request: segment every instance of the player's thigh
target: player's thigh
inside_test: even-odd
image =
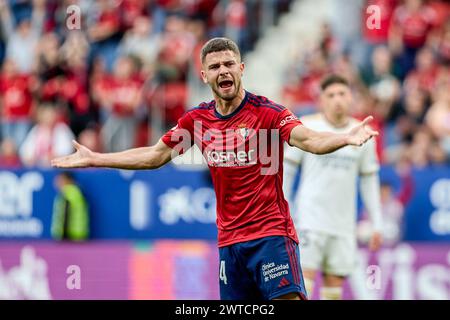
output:
[[[235,245],[219,248],[219,276],[220,296],[222,300],[261,300],[263,299],[259,292],[259,290],[245,266],[239,260],[236,254],[236,246],[240,245],[235,243]]]
[[[326,275],[329,275],[342,277],[346,277],[350,275],[356,266],[357,260],[357,250],[356,237],[352,236],[332,236],[327,243],[326,250],[327,259],[323,270]]]
[[[274,236],[258,239],[255,241],[250,241],[249,245],[243,253],[247,260],[247,268],[251,274],[253,274],[254,280],[264,298],[268,300],[290,295],[295,294],[302,299],[306,299],[306,294],[300,261],[300,255],[297,244],[292,239],[281,236]]]
[[[299,231],[299,247],[301,255],[301,265],[304,271],[304,276],[310,279],[314,279],[316,271],[321,270],[325,257],[324,253],[328,235],[319,231],[311,230],[304,229]]]

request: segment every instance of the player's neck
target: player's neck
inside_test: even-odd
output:
[[[221,114],[222,116],[226,116],[232,113],[238,108],[245,97],[245,90],[240,88],[239,92],[233,100],[224,100],[217,96],[215,96],[216,104],[216,108],[217,112]]]
[[[350,122],[350,118],[347,116],[342,116],[342,117],[331,115],[332,114],[323,113],[323,115],[326,121],[336,128],[342,128],[346,127],[349,123]]]

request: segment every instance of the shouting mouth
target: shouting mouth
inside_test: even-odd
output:
[[[222,89],[228,89],[232,87],[233,85],[233,81],[231,80],[223,80],[219,82],[219,87]]]

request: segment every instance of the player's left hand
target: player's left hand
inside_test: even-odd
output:
[[[361,146],[372,137],[375,136],[379,134],[378,132],[373,130],[369,127],[368,123],[373,120],[373,116],[367,116],[362,122],[352,129],[351,130],[348,134],[347,144],[350,145]]]
[[[382,237],[381,233],[377,232],[373,232],[373,233],[369,241],[369,250],[373,251],[377,251],[381,246],[382,242]]]

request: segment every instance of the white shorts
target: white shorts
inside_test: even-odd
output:
[[[321,271],[325,274],[345,277],[351,275],[357,264],[357,244],[355,235],[343,236],[338,236],[314,230],[300,230],[299,235],[300,245],[299,243],[301,266],[303,270],[310,270]]]

